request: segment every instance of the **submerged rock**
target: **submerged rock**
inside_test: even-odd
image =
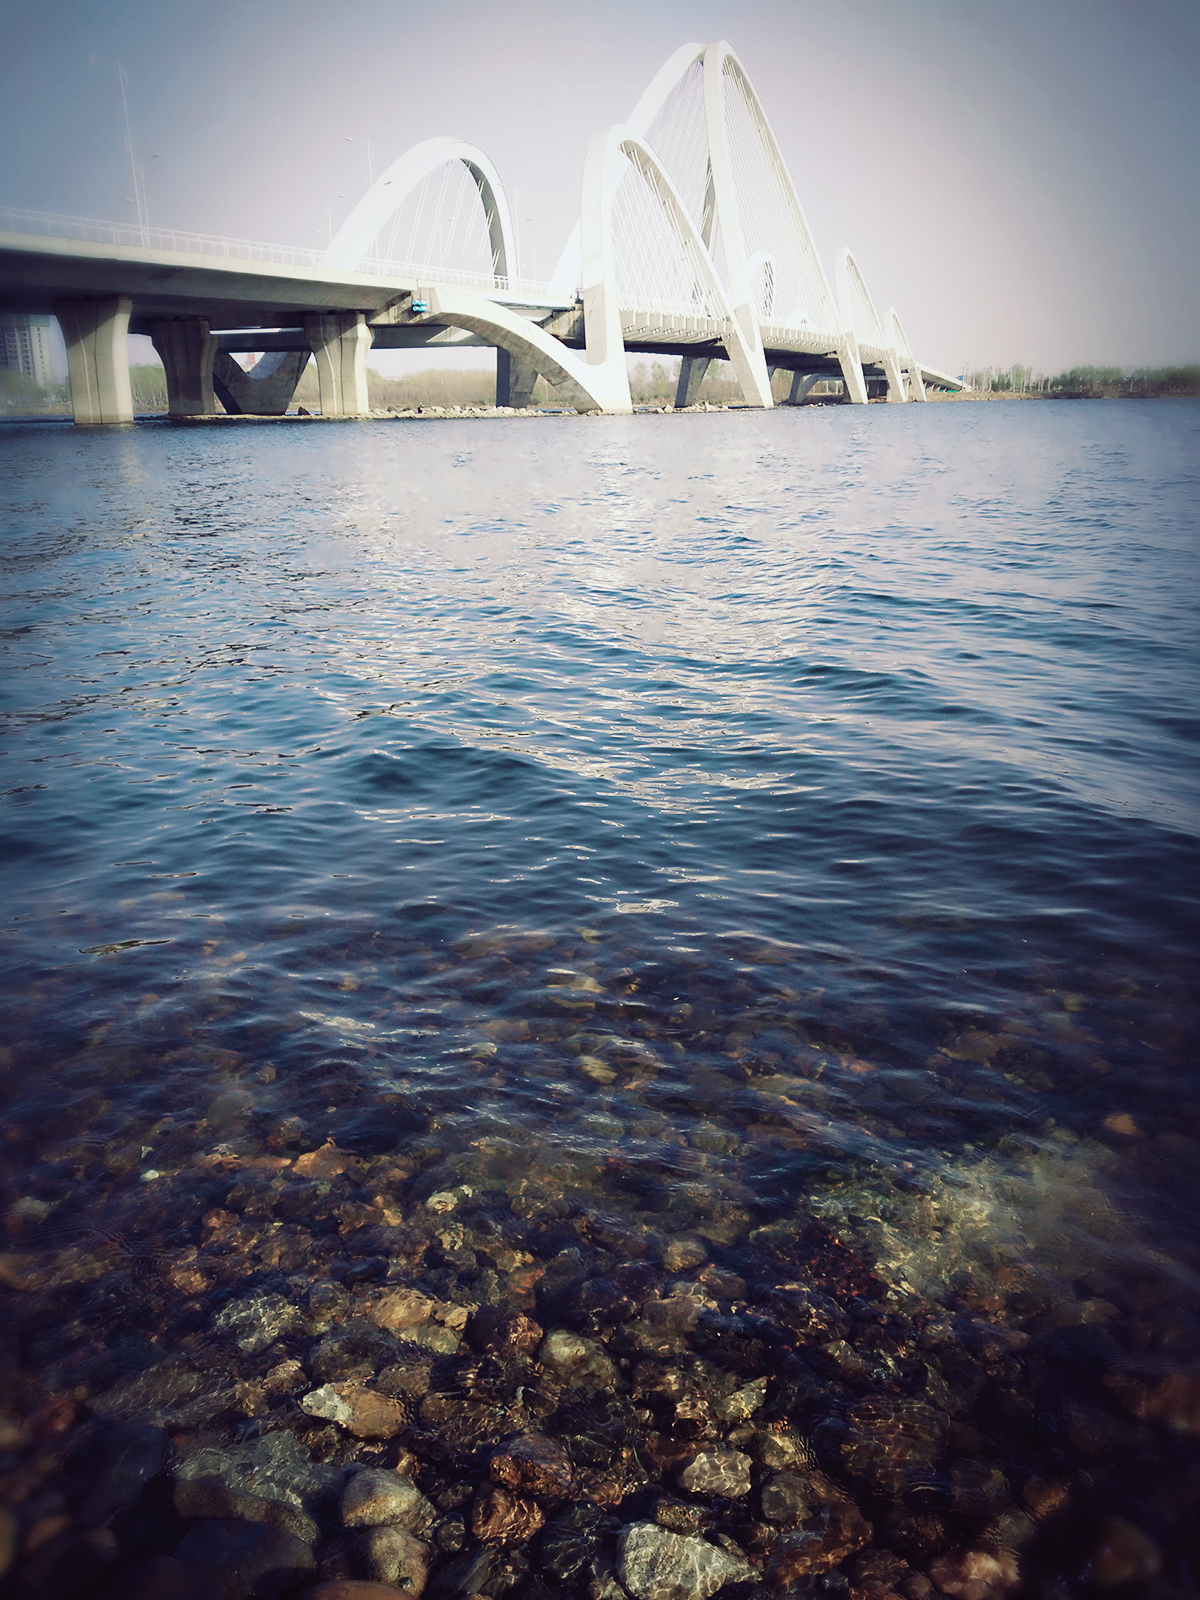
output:
[[[362,1534],[359,1547],[366,1575],[377,1582],[396,1585],[415,1597],[420,1596],[425,1589],[430,1563],[430,1548],[404,1527],[373,1527]]]
[[[734,1499],[743,1497],[750,1492],[751,1457],[734,1450],[713,1450],[699,1452],[679,1474],[679,1484],[690,1493]]]
[[[553,1504],[570,1496],[574,1485],[574,1470],[564,1447],[544,1434],[527,1432],[512,1436],[494,1451],[489,1462],[489,1474],[495,1482],[521,1494],[529,1494]]]
[[[173,1493],[174,1508],[184,1517],[212,1520],[236,1520],[265,1523],[285,1530],[307,1544],[314,1545],[319,1535],[316,1523],[299,1507],[232,1488],[214,1479],[183,1479],[176,1481]]]
[[[437,1518],[435,1508],[408,1476],[388,1469],[367,1469],[352,1476],[343,1489],[340,1506],[342,1523],[346,1528],[367,1528],[381,1526],[398,1526],[414,1533],[427,1532]]]
[[[706,1600],[726,1583],[745,1580],[755,1574],[747,1562],[737,1560],[724,1550],[701,1538],[673,1533],[653,1523],[634,1523],[625,1527],[618,1538],[616,1571],[622,1585],[637,1600]]]
[[[539,1352],[539,1361],[568,1387],[589,1392],[608,1390],[617,1384],[617,1368],[603,1345],[596,1341],[563,1329],[556,1329],[546,1335]]]
[[[326,1384],[301,1398],[300,1406],[308,1415],[333,1422],[359,1439],[388,1439],[398,1434],[408,1421],[408,1411],[396,1399],[352,1383]]]

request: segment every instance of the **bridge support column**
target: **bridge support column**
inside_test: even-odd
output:
[[[885,354],[883,364],[888,386],[887,399],[889,403],[902,403],[907,401],[908,395],[904,377],[896,351],[892,349]]]
[[[821,375],[816,373],[803,373],[797,370],[793,375],[788,398],[789,403],[795,404],[805,398],[820,379]]]
[[[168,392],[168,412],[171,417],[207,416],[218,414],[218,407],[213,385],[213,361],[219,345],[218,337],[211,333],[206,318],[189,318],[152,323],[151,337],[165,369]]]
[[[700,357],[686,356],[682,358],[674,404],[675,408],[679,409],[695,404],[702,383],[711,365],[711,358],[706,356]]]
[[[133,423],[133,407],[129,374],[127,335],[132,303],[129,298],[114,296],[95,300],[59,301],[53,308],[61,327],[67,351],[74,423],[82,427]]]
[[[857,340],[851,334],[839,348],[837,353],[843,376],[847,398],[854,404],[868,404],[868,395],[860,358]]]
[[[236,415],[280,416],[286,413],[300,378],[310,359],[310,351],[266,353],[249,371],[244,371],[228,352],[219,350],[214,357],[212,379],[215,392],[227,412]]]
[[[907,371],[908,397],[911,401],[924,402],[928,400],[920,368],[915,361],[912,361]]]
[[[497,369],[496,392],[496,405],[515,408],[525,408],[529,406],[533,389],[539,375],[537,368],[529,361],[514,356],[498,346],[496,352]]]
[[[317,363],[321,409],[323,417],[359,417],[370,415],[366,374],[366,357],[374,336],[362,313],[330,312],[304,318],[304,331]]]

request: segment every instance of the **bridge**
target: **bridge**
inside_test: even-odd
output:
[[[527,407],[538,376],[578,411],[631,412],[628,352],[682,357],[675,406],[691,405],[713,360],[729,361],[745,404],[770,408],[774,372],[791,373],[790,399],[797,400],[820,378],[839,378],[850,402],[924,400],[930,390],[956,391],[963,383],[916,360],[896,311],[880,316],[850,249],[839,250],[831,289],[781,152],[742,64],[727,42],[682,47],[660,68],[626,121],[596,134],[584,159],[579,222],[548,282],[520,278],[512,217],[498,172],[481,148],[450,137],[428,139],[406,152],[374,182],[323,252],[0,208],[0,308],[55,314],[66,341],[74,422],[83,426],[132,422],[127,334],[149,334],[164,364],[171,416],[282,415],[309,360],[315,358],[323,416],[369,416],[366,364],[369,349],[488,345],[497,351],[497,405]],[[233,357],[244,352],[262,353],[248,372]]]

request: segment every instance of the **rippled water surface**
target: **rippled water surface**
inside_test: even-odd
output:
[[[1200,1403],[1196,1206],[1200,1097],[1195,1068],[1198,405],[1087,402],[808,409],[681,416],[143,427],[89,435],[55,423],[0,428],[3,590],[3,1293],[9,1411],[0,1428],[0,1482],[26,1545],[105,1522],[126,1565],[176,1547],[189,1514],[179,1483],[217,1478],[309,1509],[327,1576],[375,1570],[338,1526],[336,1490],[356,1467],[408,1463],[441,1519],[429,1545],[430,1584],[453,1596],[477,1541],[510,1564],[484,1591],[607,1593],[595,1567],[631,1522],[701,1534],[789,1593],[886,1597],[1197,1593]],[[488,1452],[531,1428],[563,1444],[573,1476],[569,1498],[533,1494],[526,1524],[496,1536]],[[131,1426],[160,1439],[151,1483],[94,1513],[96,1472]],[[324,1382],[387,1396],[396,1426],[364,1441],[321,1408]],[[592,1568],[556,1566],[554,1539],[595,1515]],[[782,1472],[808,1484],[807,1511],[779,1513]],[[746,1480],[684,1478],[699,1450]],[[581,1378],[573,1337],[609,1370]]]

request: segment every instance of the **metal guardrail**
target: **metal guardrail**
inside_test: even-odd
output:
[[[231,260],[251,261],[318,272],[324,270],[324,253],[311,249],[23,209],[0,206],[0,231],[26,236],[71,240],[168,253],[182,253]],[[509,296],[527,296],[531,305],[547,302],[549,285],[538,280],[490,275],[424,263],[402,262],[368,256],[351,274],[444,283]],[[340,278],[348,275],[339,270],[335,275]]]

